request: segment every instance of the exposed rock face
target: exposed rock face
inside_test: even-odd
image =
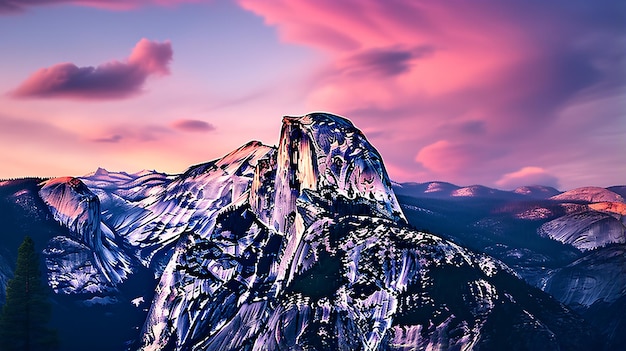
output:
[[[359,198],[372,200],[373,210],[388,218],[404,220],[403,214],[391,188],[391,184],[379,153],[369,144],[364,135],[347,120],[336,116],[325,114],[312,114],[301,117],[284,117],[278,151],[275,184],[276,193],[274,201],[274,227],[280,232],[288,233],[291,229],[288,223],[284,222],[295,209],[295,201],[302,193],[304,189],[318,191],[329,189],[351,200]]]
[[[610,244],[615,243],[626,243],[626,228],[622,222],[611,215],[605,213],[592,211],[584,211],[563,216],[543,224],[538,231],[540,235],[552,238],[566,244],[569,244],[583,251],[590,250]]]
[[[615,245],[592,251],[569,265],[552,273],[544,284],[544,290],[568,305],[581,305],[587,308],[597,302],[612,303],[626,295],[626,245]]]
[[[78,178],[66,177],[61,178],[55,178],[45,182],[40,191],[40,195],[44,201],[50,208],[55,219],[70,230],[73,235],[73,238],[83,242],[90,247],[97,248],[102,248],[102,240],[100,230],[100,204],[97,196],[90,191]]]
[[[131,272],[131,258],[121,249],[121,241],[101,220],[101,212],[99,199],[77,178],[66,177],[49,180],[44,183],[39,193],[41,197],[48,206],[55,219],[62,225],[69,229],[70,237],[60,236],[51,240],[49,246],[44,250],[50,286],[57,291],[68,293],[89,293],[104,292],[113,288],[115,284],[122,282]]]

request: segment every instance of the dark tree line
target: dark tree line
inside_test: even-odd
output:
[[[59,347],[56,332],[48,327],[51,315],[51,305],[48,298],[48,288],[43,282],[38,255],[36,254],[33,241],[30,237],[26,237],[18,250],[18,257],[14,277],[8,282],[6,290],[6,300],[0,315],[0,351],[40,351],[55,350]]]

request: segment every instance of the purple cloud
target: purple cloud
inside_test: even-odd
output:
[[[161,142],[165,140],[174,133],[171,129],[161,125],[151,124],[144,125],[138,124],[120,124],[118,125],[110,126],[96,132],[97,134],[87,139],[89,142],[108,144],[115,144],[122,143],[129,148],[148,142]]]
[[[349,73],[360,73],[372,75],[379,75],[387,77],[401,74],[409,71],[413,60],[421,58],[431,54],[436,50],[431,46],[422,46],[412,50],[407,50],[395,48],[376,49],[372,49],[360,52],[351,56],[342,63],[343,69]]]
[[[170,125],[175,129],[187,132],[207,132],[215,130],[215,126],[211,124],[204,121],[199,120],[185,119],[175,121]]]
[[[160,43],[151,41],[144,38],[137,43],[128,59],[124,62],[116,61],[109,62],[95,67],[78,67],[71,63],[63,63],[39,70],[26,79],[11,95],[18,98],[63,98],[83,100],[127,98],[139,94],[147,78],[152,75],[165,75],[169,74],[168,66],[172,59],[173,53],[170,41]]]
[[[116,134],[109,137],[97,138],[92,140],[92,141],[100,143],[117,143],[121,141],[121,140],[125,138],[123,136],[119,134]]]
[[[120,0],[0,0],[0,14],[9,14],[20,13],[31,7],[47,5],[68,4],[101,8],[112,10],[128,10],[147,5],[173,5],[179,3],[189,3],[198,2],[198,0]]]

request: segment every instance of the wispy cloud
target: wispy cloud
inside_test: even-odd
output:
[[[113,61],[94,67],[79,67],[71,63],[63,63],[39,70],[26,79],[20,86],[10,93],[15,98],[55,98],[78,99],[122,99],[137,95],[142,92],[143,85],[148,77],[154,75],[160,76],[169,74],[169,64],[172,59],[173,51],[169,41],[160,43],[141,38],[126,61]]]
[[[435,48],[431,46],[423,46],[415,49],[403,49],[394,47],[388,48],[376,48],[360,51],[338,62],[338,67],[336,68],[340,73],[352,76],[356,74],[362,74],[372,76],[379,75],[388,78],[410,71],[411,67],[415,60],[426,57],[434,52]]]
[[[51,124],[45,121],[35,120],[4,115],[0,113],[0,138],[5,142],[16,143],[21,141],[25,144],[39,142],[40,144],[63,145],[70,145],[80,139],[78,135],[67,130],[62,129]]]
[[[200,2],[203,0],[30,0],[26,1],[22,0],[0,0],[0,14],[14,14],[23,12],[31,7],[51,5],[68,4],[82,6],[94,7],[113,10],[129,10],[137,8],[141,6],[151,5],[170,6],[180,3],[189,3]]]
[[[554,176],[550,174],[544,169],[540,167],[524,167],[517,171],[505,174],[495,184],[505,189],[513,189],[520,186],[527,185],[543,185],[555,187],[558,187],[558,179]]]
[[[164,126],[153,124],[118,124],[95,131],[100,135],[88,139],[89,141],[99,143],[123,143],[135,145],[142,143],[162,141],[172,134],[172,130]]]
[[[104,137],[92,139],[92,141],[100,143],[117,143],[124,139],[125,138],[121,135],[119,134],[115,134],[107,137]]]
[[[171,123],[171,126],[175,129],[182,131],[189,132],[207,132],[215,130],[215,126],[207,122],[199,120],[189,119],[180,119],[182,120],[177,120]]]

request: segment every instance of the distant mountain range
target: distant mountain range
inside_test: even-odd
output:
[[[380,154],[350,121],[330,114],[315,113],[299,117],[285,117],[277,148],[253,141],[217,160],[190,167],[185,173],[173,176],[149,170],[133,174],[100,169],[86,176],[48,179],[27,178],[0,182],[0,219],[4,229],[0,241],[0,284],[3,289],[12,273],[19,243],[26,234],[32,236],[39,248],[54,305],[53,318],[64,350],[468,350],[616,350],[626,343],[626,219],[625,186],[580,188],[564,192],[535,184],[507,192],[478,185],[463,187],[443,182],[415,183],[391,183]]]

